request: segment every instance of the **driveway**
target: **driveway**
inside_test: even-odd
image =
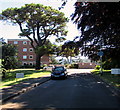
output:
[[[22,109],[26,108],[33,109],[42,109],[46,110],[48,109],[52,110],[56,110],[59,108],[63,109],[63,108],[67,109],[72,108],[72,109],[79,108],[83,109],[85,108],[98,109],[96,108],[116,109],[120,109],[120,104],[119,106],[120,99],[105,86],[103,82],[99,81],[89,73],[85,73],[90,71],[88,70],[84,70],[82,69],[78,70],[71,69],[73,70],[68,70],[69,74],[67,79],[65,80],[58,79],[54,80],[51,80],[23,94],[10,100],[5,104],[1,107],[6,108],[17,108]]]

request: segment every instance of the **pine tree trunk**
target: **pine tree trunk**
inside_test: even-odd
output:
[[[70,55],[70,64],[72,64],[72,57]]]
[[[6,78],[6,71],[4,69],[2,72],[3,77],[2,75],[2,78]]]
[[[36,65],[35,69],[38,70],[41,68],[41,58],[40,54],[36,54]]]
[[[67,62],[69,65],[69,58],[67,56]]]

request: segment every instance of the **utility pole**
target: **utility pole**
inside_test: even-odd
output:
[[[102,66],[102,56],[100,56],[100,71],[101,77],[103,75]],[[102,52],[102,51],[101,50],[101,52]]]
[[[100,50],[98,53],[98,54],[100,57],[100,74],[103,75],[102,68],[102,61],[103,51]]]
[[[103,54],[102,47],[102,40],[101,38],[100,47],[100,52],[99,50],[98,54],[100,57],[100,71],[101,77],[103,75],[102,66],[102,57],[104,53]]]

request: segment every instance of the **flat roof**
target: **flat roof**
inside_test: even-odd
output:
[[[7,41],[31,41],[28,39],[7,39]]]

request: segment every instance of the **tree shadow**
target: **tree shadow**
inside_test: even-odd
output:
[[[39,88],[35,88],[31,95],[30,94],[26,96],[27,97],[23,102],[24,97],[21,98],[21,97],[19,99],[21,99],[18,101],[19,103],[18,104],[21,104],[22,103],[23,104],[22,106],[21,109],[28,108],[28,109],[35,109],[35,108],[29,108],[29,106],[31,106],[32,104],[35,106],[36,105],[42,108],[36,108],[36,109],[40,109],[40,110],[59,110],[64,109],[67,110],[69,108],[72,107],[71,109],[75,109],[76,106],[79,109],[81,106],[83,109],[87,109],[91,107],[92,108],[98,108],[98,107],[101,107],[103,109],[105,107],[109,109],[110,107],[113,107],[113,108],[116,107],[117,105],[115,101],[117,100],[114,98],[113,97],[115,97],[115,96],[112,96],[112,94],[107,89],[105,86],[103,86],[103,82],[102,81],[100,81],[94,78],[91,74],[86,74],[86,73],[75,73],[75,74],[68,75],[68,77],[67,80],[64,81],[51,81],[49,83],[45,83],[40,90]],[[11,101],[14,104],[17,101],[17,99],[13,101]],[[54,84],[58,85],[56,87],[53,87]],[[36,98],[34,98],[37,93],[38,95]],[[69,93],[73,93],[73,94],[69,94]],[[34,101],[35,105],[33,104]],[[112,102],[114,103],[111,105]],[[66,83],[69,85],[66,85]],[[68,87],[68,90],[67,90],[67,87]],[[101,91],[104,90],[104,92]],[[74,97],[71,96],[74,95]],[[49,86],[50,88],[48,89]],[[105,98],[107,97],[108,99]],[[51,87],[50,85],[52,85]],[[47,93],[46,91],[48,91]],[[31,96],[31,98],[29,96]],[[113,101],[111,99],[113,99]],[[31,102],[30,100],[32,100]],[[65,100],[64,102],[63,100]],[[38,103],[38,105],[36,103]],[[44,107],[43,109],[42,107]],[[60,108],[61,106],[62,108]],[[87,107],[88,106],[88,108]]]

